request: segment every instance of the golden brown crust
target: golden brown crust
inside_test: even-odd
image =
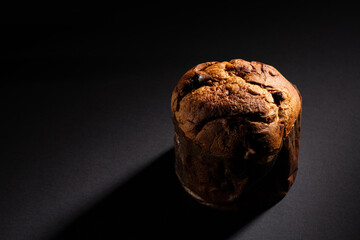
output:
[[[283,198],[287,194],[295,180],[297,172],[300,134],[301,126],[301,113],[295,122],[293,128],[288,135],[283,140],[282,146],[274,161],[266,164],[259,164],[255,161],[244,161],[244,159],[232,158],[217,156],[203,149],[185,136],[174,118],[175,134],[175,167],[176,173],[181,183],[186,191],[199,202],[205,205],[222,210],[251,211],[266,208],[274,204]]]
[[[186,136],[204,149],[216,155],[226,157],[236,157],[241,156],[245,159],[256,159],[256,161],[268,162],[272,160],[272,156],[281,148],[282,139],[289,134],[301,110],[301,97],[296,87],[284,78],[274,67],[258,62],[250,62],[239,59],[235,59],[228,62],[210,62],[199,64],[191,69],[180,79],[173,92],[171,102],[171,109],[180,128]]]

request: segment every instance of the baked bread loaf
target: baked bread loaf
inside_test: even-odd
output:
[[[301,96],[297,88],[282,76],[274,67],[258,62],[235,59],[228,62],[208,62],[197,65],[184,74],[177,84],[173,92],[171,100],[171,107],[175,129],[175,169],[180,182],[188,193],[201,203],[219,209],[237,209],[253,207],[268,207],[281,199],[289,190],[293,183],[297,173],[300,130],[301,104]]]

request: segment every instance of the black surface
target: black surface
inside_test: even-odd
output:
[[[67,228],[58,235],[56,239],[70,239],[74,238],[93,239],[110,239],[114,238],[123,239],[142,239],[152,237],[159,239],[222,239],[230,236],[234,232],[250,221],[265,209],[260,209],[239,213],[217,211],[210,209],[195,202],[183,189],[179,183],[174,171],[174,149],[171,149],[158,158],[149,166],[143,171],[117,189],[75,221],[70,224]]]
[[[61,16],[66,22],[83,23],[89,18],[90,25],[22,25],[2,26],[0,109],[2,118],[1,130],[0,207],[0,239],[109,239],[113,238],[128,239],[148,237],[172,239],[180,238],[189,239],[199,236],[209,239],[358,239],[360,219],[359,197],[360,171],[359,151],[360,134],[360,70],[359,65],[360,45],[360,30],[356,7],[342,3],[315,6],[300,2],[290,5],[250,3],[237,6],[210,4],[202,7],[174,5],[149,9],[145,6],[117,9],[94,8],[83,10],[51,11],[42,16],[40,11],[20,11],[24,21],[58,23]],[[172,162],[173,132],[170,109],[171,92],[180,76],[191,67],[201,62],[217,60],[229,60],[234,58],[260,61],[274,66],[299,89],[303,97],[302,129],[298,175],[294,185],[286,197],[270,209],[241,216],[213,211],[198,205],[181,188],[174,175]],[[99,26],[93,23],[107,23]]]

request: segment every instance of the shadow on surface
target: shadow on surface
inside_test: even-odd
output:
[[[208,208],[199,204],[188,195],[179,183],[174,171],[174,149],[171,149],[158,158],[149,166],[109,195],[102,201],[68,226],[55,239],[135,239],[226,239],[238,231],[242,227],[263,211],[261,211],[238,214],[227,212],[222,212]]]

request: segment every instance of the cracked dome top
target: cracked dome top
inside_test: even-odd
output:
[[[173,91],[171,102],[171,108],[175,120],[186,137],[192,140],[197,144],[216,155],[227,157],[235,157],[240,156],[246,159],[254,158],[259,162],[269,162],[281,147],[283,137],[288,135],[301,111],[301,97],[296,87],[284,78],[274,67],[258,62],[250,62],[239,59],[235,59],[228,62],[208,62],[197,65],[184,74]]]

